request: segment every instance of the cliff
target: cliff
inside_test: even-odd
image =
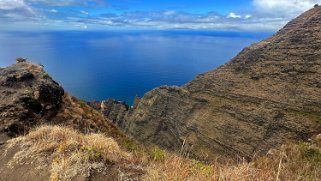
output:
[[[136,106],[126,111],[113,112],[113,106],[103,107],[103,112],[109,112],[105,115],[110,118],[129,134],[140,141],[147,144],[155,144],[167,149],[179,151],[183,148],[190,154],[198,158],[211,159],[222,155],[226,156],[250,158],[254,155],[262,155],[272,148],[287,142],[296,142],[300,140],[306,140],[311,136],[321,132],[321,7],[315,7],[290,22],[273,36],[263,41],[246,48],[228,63],[215,70],[199,75],[196,79],[181,87],[171,86],[159,87],[144,95]]]
[[[72,127],[83,132],[103,132],[107,135],[120,139],[125,137],[122,132],[111,123],[108,119],[101,115],[101,113],[91,108],[84,102],[64,92],[64,89],[45,72],[42,66],[33,64],[31,62],[23,61],[8,67],[0,69],[0,143],[3,143],[10,138],[25,134],[29,132],[29,130],[41,125],[45,124],[49,125],[56,124]]]
[[[46,73],[42,66],[34,64],[25,60],[19,59],[18,63],[0,70],[0,181],[21,180],[21,181],[38,180],[117,180],[121,177],[124,180],[136,180],[140,178],[143,173],[142,169],[131,165],[135,165],[133,154],[128,152],[124,144],[131,144],[138,148],[134,141],[128,138],[109,120],[100,113],[89,106],[84,102],[66,93],[63,88]]]

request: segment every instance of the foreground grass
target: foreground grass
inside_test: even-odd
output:
[[[101,171],[105,169],[107,165],[129,163],[132,161],[132,155],[122,150],[112,138],[108,138],[101,134],[82,134],[70,128],[55,126],[43,126],[25,136],[10,140],[7,149],[18,147],[19,151],[11,162],[11,164],[18,163],[24,163],[33,158],[32,162],[40,160],[45,160],[44,163],[38,163],[46,166],[46,162],[50,162],[50,180],[68,180],[80,174],[89,177],[92,171]]]
[[[144,180],[148,181],[159,180],[166,181],[170,180],[183,181],[260,181],[298,181],[300,180],[317,181],[321,180],[321,158],[320,141],[319,144],[311,144],[303,143],[298,145],[292,144],[283,146],[277,150],[273,150],[266,156],[257,158],[251,163],[245,162],[237,164],[215,164],[207,165],[197,161],[187,159],[173,155],[168,155],[163,162],[159,162],[150,164],[147,169],[147,173],[144,177]]]
[[[7,149],[16,147],[20,147],[19,151],[10,162],[17,163],[30,158],[30,154],[36,157],[44,157],[49,163],[51,180],[69,180],[78,175],[82,175],[88,177],[94,172],[110,171],[108,165],[116,165],[120,168],[126,165],[134,165],[141,168],[143,174],[139,177],[139,180],[152,181],[228,181],[232,180],[239,181],[247,181],[310,180],[316,181],[321,180],[321,136],[319,136],[309,143],[293,144],[285,145],[278,149],[272,150],[266,156],[257,158],[249,163],[244,161],[238,164],[227,164],[218,163],[206,164],[192,159],[188,159],[165,151],[156,147],[141,152],[137,154],[132,143],[125,142],[122,146],[118,146],[116,141],[101,134],[82,134],[70,128],[55,126],[43,126],[29,133],[28,135],[11,140],[8,144]],[[119,180],[122,180],[124,173],[119,172]]]

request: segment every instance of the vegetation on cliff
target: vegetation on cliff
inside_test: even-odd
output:
[[[11,180],[18,179],[23,173],[20,167],[24,167],[34,170],[21,180],[49,180],[53,181],[64,180],[134,180],[157,181],[170,181],[175,180],[179,181],[192,180],[206,181],[211,180],[215,181],[234,180],[254,181],[271,180],[319,180],[321,177],[321,135],[318,135],[308,142],[297,144],[286,144],[277,149],[270,150],[266,156],[255,158],[252,162],[241,161],[237,163],[230,161],[205,163],[189,158],[183,154],[179,155],[167,152],[158,148],[140,149],[133,149],[130,151],[124,147],[120,146],[114,139],[101,134],[83,134],[71,128],[55,126],[42,126],[33,130],[27,135],[12,139],[1,149],[0,162],[3,166],[0,168],[1,180]],[[140,146],[133,144],[137,148]]]

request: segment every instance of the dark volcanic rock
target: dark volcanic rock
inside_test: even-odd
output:
[[[27,133],[31,129],[42,124],[57,125],[72,127],[84,133],[95,132],[99,132],[116,139],[123,139],[125,136],[111,121],[106,118],[99,112],[88,106],[86,102],[78,100],[78,99],[64,92],[63,88],[46,73],[41,66],[33,64],[27,61],[21,61],[9,67],[0,69],[0,145],[11,137]],[[95,102],[96,107],[99,102]]]
[[[110,119],[116,120],[120,127],[142,142],[156,144],[168,149],[180,150],[183,143],[188,147],[191,153],[199,157],[213,158],[218,155],[249,157],[265,153],[270,149],[286,142],[304,140],[321,131],[321,7],[315,7],[292,21],[272,37],[246,48],[228,63],[213,71],[200,75],[196,79],[181,87],[160,87],[146,94],[133,109],[129,109],[124,115],[123,111],[117,112],[110,111],[107,115]]]
[[[25,132],[31,125],[35,125],[57,114],[58,111],[62,103],[62,98],[64,94],[64,90],[43,71],[42,67],[26,62],[21,62],[4,69],[0,69],[0,133],[4,133],[10,136],[14,136]]]
[[[115,123],[118,125],[123,126],[123,123],[124,117],[126,113],[129,109],[129,107],[126,103],[109,99],[108,100],[102,101],[101,104],[101,110],[104,115],[110,119]]]

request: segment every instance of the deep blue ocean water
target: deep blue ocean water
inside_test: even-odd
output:
[[[232,58],[245,47],[251,44],[259,41],[271,35],[270,33],[251,33],[188,31],[129,31],[107,32],[82,32],[69,31],[65,32],[0,32],[0,67],[7,66],[15,62],[16,57],[24,57],[29,59],[36,63],[41,63],[53,78],[59,82],[67,91],[81,99],[88,100],[102,100],[108,98],[112,98],[125,101],[131,104],[135,95],[141,96],[152,89],[161,85],[182,85],[190,81],[198,74],[209,71],[225,63]]]

